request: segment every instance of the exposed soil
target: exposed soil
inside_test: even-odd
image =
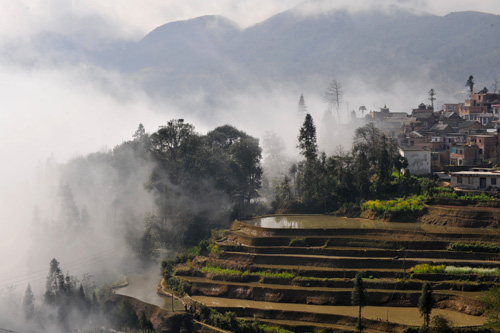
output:
[[[431,224],[441,226],[473,228],[500,228],[500,208],[478,207],[441,206],[428,206],[428,213],[420,218],[421,223]]]
[[[335,306],[303,305],[299,306],[293,304],[270,302],[260,302],[201,296],[194,296],[193,299],[202,303],[227,311],[235,311],[238,316],[245,316],[244,313],[248,313],[253,309],[260,309],[259,313],[263,319],[272,317],[272,312],[280,312],[276,319],[299,320],[315,322],[346,323],[355,324],[358,308],[353,306]],[[422,319],[417,308],[397,307],[387,307],[365,306],[362,311],[363,317],[369,321],[373,321],[377,324],[386,323],[389,327],[392,322],[392,327],[402,326],[421,325]],[[433,315],[441,314],[452,320],[456,326],[467,326],[482,325],[485,320],[483,317],[472,316],[444,309],[433,309]]]

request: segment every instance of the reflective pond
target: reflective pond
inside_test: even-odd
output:
[[[377,220],[372,220],[357,218],[350,218],[322,215],[285,215],[281,216],[270,216],[241,221],[241,222],[263,228],[284,229],[335,229],[342,228],[371,229],[375,228],[386,229],[394,229],[418,231],[437,232],[444,231],[449,232],[472,233],[489,233],[493,232],[498,233],[498,230],[472,228],[456,228],[430,225],[426,224],[416,223],[388,222]]]

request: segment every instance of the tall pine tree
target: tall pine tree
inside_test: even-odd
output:
[[[310,163],[316,160],[318,155],[317,143],[316,132],[316,128],[312,116],[308,113],[305,118],[303,125],[300,129],[300,133],[298,138],[299,142],[298,148],[302,149],[301,150],[301,154],[305,156],[307,162]]]
[[[34,303],[34,295],[31,289],[31,287],[29,283],[26,290],[23,301],[23,309],[26,320],[30,320],[33,318],[35,310]]]
[[[435,301],[432,290],[428,282],[423,285],[420,297],[418,303],[418,308],[420,313],[424,318],[424,330],[427,330],[430,320],[430,316],[431,312],[435,305]]]
[[[356,325],[356,329],[361,333],[363,329],[362,320],[362,309],[366,304],[366,295],[365,290],[362,279],[362,273],[358,273],[354,280],[354,286],[353,290],[351,294],[351,304],[358,307],[359,311],[358,313],[358,317]]]

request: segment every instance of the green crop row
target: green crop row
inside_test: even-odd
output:
[[[455,192],[451,192],[444,191],[440,192],[437,192],[432,194],[433,198],[440,199],[449,199],[465,201],[472,202],[485,202],[493,200],[494,199],[490,196],[486,194],[482,193],[478,194],[474,194],[468,193],[460,195]]]
[[[496,244],[486,243],[473,243],[453,242],[455,243],[451,243],[448,247],[448,250],[453,251],[487,252],[488,253],[500,253],[500,245]]]
[[[239,276],[248,276],[246,275],[255,276],[259,276],[267,278],[278,278],[293,279],[295,276],[295,274],[288,272],[274,272],[260,271],[256,272],[244,271],[232,269],[223,268],[218,266],[213,266],[208,264],[200,270],[205,273],[209,273],[218,275]]]

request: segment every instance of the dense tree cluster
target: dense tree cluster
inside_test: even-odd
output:
[[[294,165],[290,169],[289,175],[284,176],[277,188],[274,209],[279,212],[325,213],[334,211],[343,206],[357,205],[366,199],[391,197],[396,195],[401,196],[421,192],[421,184],[415,177],[411,177],[407,172],[403,177],[400,171],[408,166],[407,160],[399,154],[396,143],[391,139],[386,137],[372,122],[356,130],[352,149],[348,151],[339,148],[334,155],[328,156],[324,153],[319,153],[316,141],[316,130],[312,117],[307,114],[298,137],[300,152],[306,159]]]
[[[146,185],[147,189],[154,194],[158,213],[148,217],[148,225],[153,231],[147,237],[152,238],[142,244],[158,243],[163,247],[169,247],[195,244],[210,232],[210,228],[226,226],[230,219],[245,216],[251,213],[254,199],[258,196],[258,190],[261,186],[262,170],[260,165],[261,151],[258,140],[229,125],[219,127],[203,135],[196,133],[193,126],[180,119],[171,121],[156,132],[146,137],[148,149],[156,165]]]
[[[262,170],[260,163],[262,152],[257,139],[229,125],[220,126],[204,135],[196,132],[194,126],[180,119],[170,121],[149,135],[141,123],[130,141],[126,141],[111,150],[106,150],[73,159],[61,168],[61,179],[57,198],[59,202],[59,225],[67,232],[69,228],[79,233],[85,227],[116,233],[125,233],[127,239],[134,249],[145,257],[153,255],[157,249],[175,249],[196,243],[210,233],[211,228],[227,227],[232,219],[250,215],[256,205],[254,201],[261,186]]]

